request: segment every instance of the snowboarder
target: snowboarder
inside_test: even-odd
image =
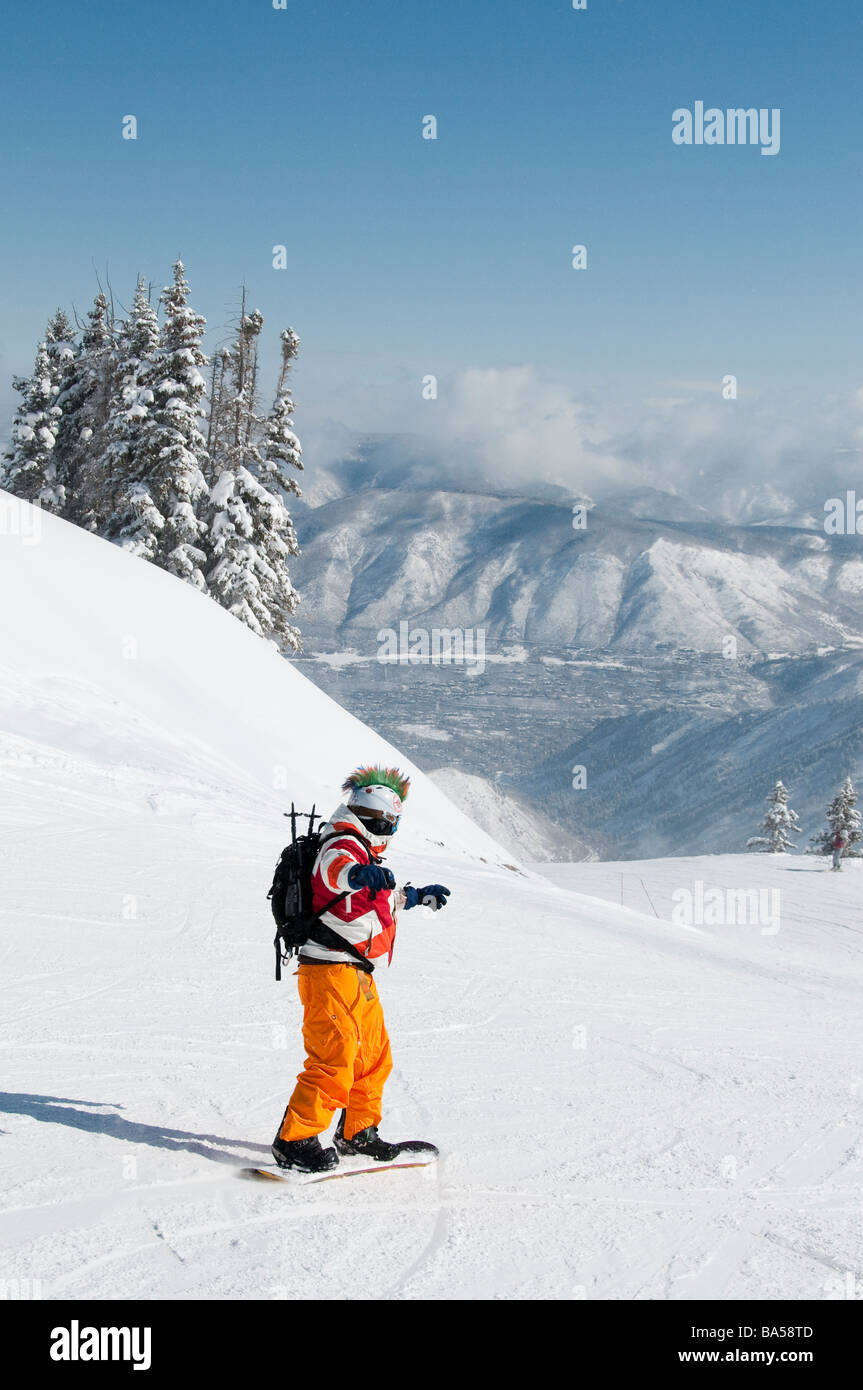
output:
[[[347,889],[348,895],[321,915],[320,921],[356,947],[370,963],[365,967],[349,952],[307,941],[299,951],[298,990],[304,1008],[303,1037],[308,1054],[271,1149],[279,1167],[315,1173],[336,1167],[340,1155],[354,1155],[389,1163],[406,1149],[436,1153],[435,1146],[414,1141],[401,1145],[384,1142],[377,1133],[382,1111],[382,1090],[392,1068],[390,1045],[373,976],[373,961],[392,957],[398,911],[423,903],[436,908],[444,907],[451,890],[437,883],[418,889],[409,884],[397,890],[394,875],[380,860],[398,826],[410,780],[394,768],[360,767],[346,779],[343,788],[348,794],[322,832],[345,832],[323,844],[312,873],[312,904],[316,913]],[[335,1110],[341,1110],[332,1148],[323,1149],[318,1136],[328,1128]]]
[[[833,871],[841,871],[841,861],[847,842],[847,836],[846,832],[843,828],[839,827],[836,831],[832,841],[832,867]]]

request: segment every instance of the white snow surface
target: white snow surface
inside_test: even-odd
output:
[[[5,1280],[39,1280],[46,1299],[828,1298],[832,1282],[863,1269],[861,1121],[861,863],[829,876],[821,861],[791,855],[550,866],[549,879],[501,867],[510,858],[385,741],[349,716],[225,612],[187,586],[96,538],[1,496],[0,754],[2,1045],[0,1242]],[[275,984],[266,888],[285,833],[285,801],[334,807],[340,781],[356,761],[381,757],[406,765],[415,779],[390,861],[400,882],[446,882],[454,892],[446,911],[403,916],[391,971],[377,972],[396,1060],[386,1093],[384,1136],[433,1138],[443,1152],[438,1166],[309,1186],[257,1186],[236,1181],[236,1165],[264,1161],[302,1058],[294,978]],[[671,893],[696,880],[782,889],[782,929],[684,927],[670,922]]]

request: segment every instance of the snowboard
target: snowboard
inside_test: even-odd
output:
[[[304,1173],[300,1171],[280,1168],[276,1164],[241,1168],[237,1170],[239,1177],[254,1181],[285,1183],[294,1186],[340,1179],[396,1169],[408,1169],[428,1167],[436,1163],[438,1154],[429,1150],[421,1150],[413,1157],[400,1157],[388,1163],[359,1161],[359,1166],[348,1166],[349,1161],[342,1160],[337,1168],[321,1173]]]

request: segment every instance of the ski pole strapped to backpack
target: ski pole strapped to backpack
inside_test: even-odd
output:
[[[329,840],[343,838],[347,831],[337,831],[324,834],[314,829],[315,807],[311,810],[307,834],[296,836],[296,816],[308,814],[296,812],[292,802],[290,815],[292,839],[280,856],[268,895],[276,925],[274,944],[276,955],[276,981],[281,980],[281,968],[309,940],[326,947],[348,953],[356,958],[357,965],[368,973],[373,973],[374,967],[358,949],[334,930],[321,922],[320,918],[334,906],[348,896],[350,890],[345,890],[334,897],[316,913],[312,906],[312,874],[320,851]]]

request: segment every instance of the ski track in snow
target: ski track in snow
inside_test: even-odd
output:
[[[578,877],[592,896],[577,897],[533,879],[497,898],[460,868],[448,921],[404,921],[391,974],[380,981],[397,1063],[388,1085],[386,1133],[434,1137],[444,1152],[432,1175],[408,1172],[353,1178],[348,1192],[250,1190],[235,1182],[232,1168],[264,1157],[301,1060],[295,981],[273,984],[266,918],[256,941],[244,927],[249,905],[260,897],[261,859],[236,859],[233,898],[210,917],[189,907],[187,929],[137,941],[143,958],[134,972],[116,969],[128,943],[78,920],[54,928],[53,971],[24,916],[5,987],[17,1006],[4,1029],[7,1089],[37,1100],[3,1101],[3,1246],[16,1278],[41,1278],[47,1297],[196,1297],[609,1298],[820,1297],[831,1274],[862,1267],[858,1221],[863,1171],[856,1088],[863,1086],[863,1053],[839,897],[856,913],[856,871],[833,885],[835,927],[813,932],[815,877],[800,875],[777,937],[766,939],[744,927],[732,941],[708,932],[693,942],[679,926],[601,904],[587,864],[548,870]],[[740,883],[755,865],[774,880],[791,866],[743,858],[702,865],[704,882]],[[657,860],[647,884],[661,905],[663,880],[687,883],[686,869]],[[163,825],[149,852],[167,858],[194,829]],[[86,932],[99,937],[86,988],[73,959]],[[543,920],[524,949],[525,924],[540,903]],[[345,1258],[353,1274],[348,1290],[332,1279]],[[506,951],[498,949],[516,910],[520,925]],[[565,931],[572,951],[557,949]]]

